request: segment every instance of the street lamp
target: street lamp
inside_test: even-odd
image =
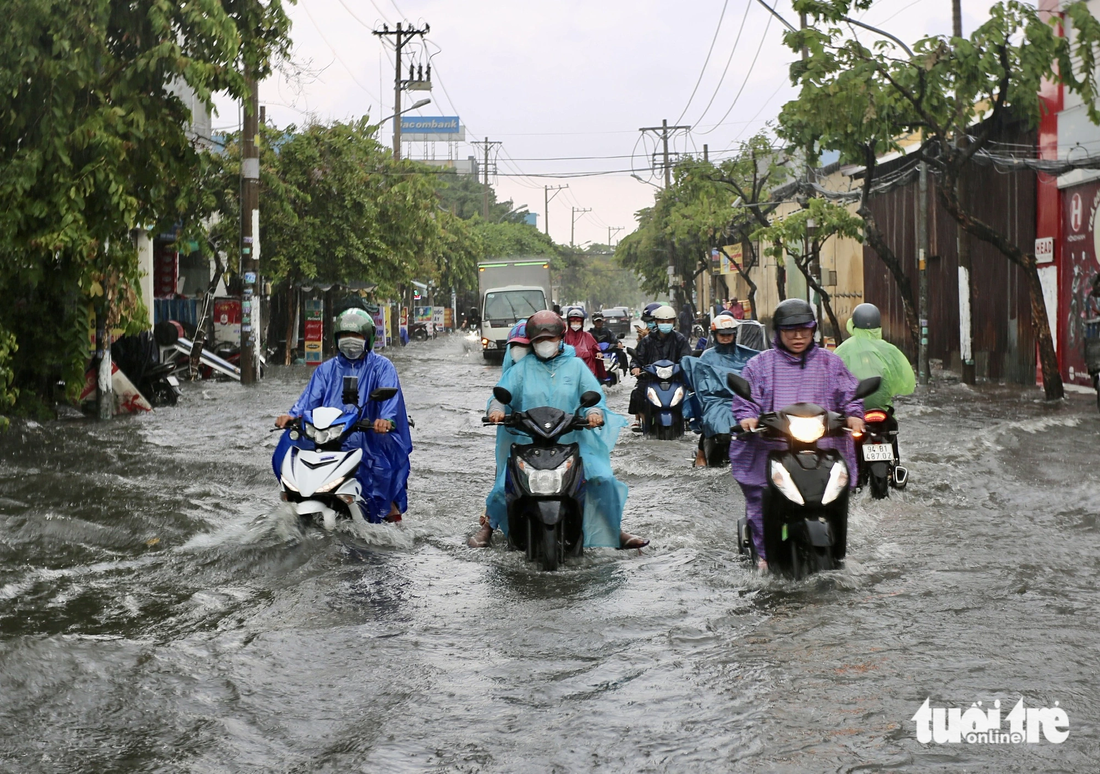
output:
[[[379,126],[389,120],[394,119],[404,114],[425,106],[431,103],[430,97],[416,101],[413,105],[385,118],[378,122]]]
[[[394,129],[393,131],[395,151],[399,149],[400,127],[399,117],[407,113],[425,106],[431,103],[431,98],[426,98],[417,101],[411,106],[383,119],[377,123],[380,126],[390,119],[394,119]],[[395,160],[400,158],[399,152],[395,152]]]

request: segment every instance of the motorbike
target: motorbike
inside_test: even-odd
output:
[[[750,432],[785,441],[786,449],[769,451],[766,465],[768,483],[763,506],[764,541],[770,570],[798,580],[812,573],[837,569],[845,558],[849,487],[849,472],[843,455],[837,450],[819,448],[817,441],[823,437],[840,436],[847,432],[845,417],[812,403],[795,403],[776,411],[760,414],[758,427]],[[739,551],[756,562],[751,525],[743,517],[738,523]],[[752,402],[750,383],[735,373],[726,377],[730,387],[736,395]],[[874,377],[860,381],[854,398],[868,397],[878,389],[881,379]],[[732,426],[731,433],[737,432],[740,440],[749,435]]]
[[[531,437],[532,444],[512,444],[506,470],[505,489],[508,517],[508,541],[511,548],[526,551],[527,561],[536,561],[545,572],[557,569],[567,556],[581,556],[584,544],[583,517],[585,497],[585,478],[578,443],[562,444],[560,438],[573,430],[589,429],[587,418],[581,415],[581,410],[598,404],[602,397],[599,392],[589,391],[581,395],[580,407],[574,414],[551,407],[536,407],[507,415],[501,424]],[[499,385],[492,390],[496,400],[505,405],[511,404],[512,395]],[[489,418],[483,417],[483,423],[489,424]]]
[[[282,488],[281,499],[291,505],[298,516],[307,522],[319,519],[326,530],[333,531],[339,518],[376,523],[382,520],[369,516],[362,493],[362,486],[356,475],[363,456],[362,448],[343,450],[342,445],[351,434],[358,431],[372,432],[373,422],[364,417],[364,407],[359,407],[358,376],[348,376],[344,378],[342,399],[345,404],[356,404],[356,410],[350,411],[335,407],[322,407],[306,412],[288,425],[272,460]],[[380,402],[388,400],[398,393],[395,387],[376,388],[369,396],[369,402]]]
[[[885,409],[873,409],[865,412],[865,430],[862,434],[852,433],[856,446],[856,454],[858,469],[858,486],[869,485],[872,498],[881,499],[888,497],[890,487],[903,490],[907,482],[908,470],[900,465],[896,449],[898,426],[892,406]]]
[[[606,342],[602,342],[598,344],[607,377],[607,385],[612,386],[622,382],[628,372],[628,370],[623,351],[611,346]]]
[[[684,379],[680,365],[667,360],[660,360],[645,366],[641,377],[649,382],[645,390],[645,398],[641,431],[644,437],[653,437],[659,440],[676,440],[684,434],[683,403],[688,394],[688,387]]]

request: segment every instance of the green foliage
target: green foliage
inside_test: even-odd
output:
[[[484,218],[484,200],[486,189],[485,185],[472,175],[458,173],[452,170],[436,173],[436,184],[441,207],[461,219],[468,220],[478,216]],[[497,223],[503,221],[523,223],[523,212],[512,212],[514,205],[512,201],[497,202],[495,189],[490,186],[488,190],[489,202],[488,222]]]
[[[643,299],[638,277],[632,270],[620,266],[614,258],[612,249],[608,245],[592,244],[583,252],[570,252],[563,250],[563,255],[557,264],[556,281],[560,298],[568,302],[583,302],[589,311],[620,305],[637,306]]]
[[[800,209],[772,222],[770,226],[756,230],[751,238],[763,242],[765,255],[780,258],[785,254],[791,255],[800,264],[808,263],[809,259],[820,250],[822,245],[832,237],[851,238],[862,242],[862,219],[851,214],[845,207],[821,198],[808,199],[806,208]]]
[[[12,407],[19,395],[19,390],[13,386],[14,382],[14,373],[10,366],[11,361],[18,348],[14,334],[0,326],[0,413]],[[8,425],[8,420],[0,415],[0,430],[6,429]]]
[[[177,93],[185,85],[208,107],[216,91],[240,98],[245,94],[242,59],[263,76],[271,56],[286,52],[288,23],[280,0],[195,0],[183,3],[103,0],[11,0],[5,6],[5,43],[0,49],[0,200],[0,257],[6,268],[2,282],[11,297],[70,307],[74,296],[94,304],[109,323],[128,327],[145,314],[136,291],[138,268],[130,233],[133,228],[178,220],[189,198],[186,190],[199,176],[199,156],[187,135],[190,107]],[[27,317],[38,317],[47,328],[41,337],[83,342],[87,326],[68,327],[69,315],[54,307],[26,310]],[[16,335],[22,354],[28,351],[27,333],[12,323],[10,310],[4,310],[3,324]],[[65,351],[82,362],[86,349],[68,344],[51,348],[48,358]],[[16,383],[37,372],[16,364]],[[56,287],[51,276],[61,265],[66,286]],[[81,366],[76,361],[60,369],[69,372]]]

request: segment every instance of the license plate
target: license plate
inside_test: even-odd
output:
[[[862,447],[864,460],[869,462],[880,461],[892,462],[894,458],[892,444],[867,444]]]

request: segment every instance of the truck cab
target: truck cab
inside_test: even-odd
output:
[[[541,256],[493,259],[478,262],[481,325],[481,340],[483,355],[486,360],[499,362],[503,358],[510,329],[519,321],[551,307],[551,288],[549,259]]]

